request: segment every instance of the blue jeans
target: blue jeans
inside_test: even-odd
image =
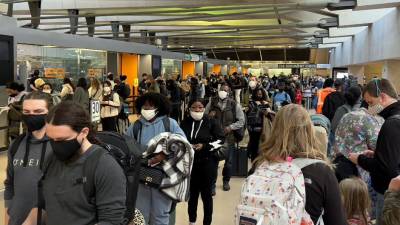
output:
[[[229,182],[232,175],[232,162],[233,156],[235,152],[236,148],[236,143],[228,143],[227,146],[227,154],[225,160],[225,162],[222,173],[223,177],[223,181],[225,182]]]
[[[143,184],[139,184],[139,187],[137,196],[136,207],[140,210],[144,217],[146,225],[169,225],[170,209],[171,211],[172,200],[165,195],[157,189],[149,187]]]
[[[381,220],[384,204],[384,195],[379,193],[375,193],[377,194],[376,199],[376,216],[377,220],[376,225],[380,225],[382,224]]]

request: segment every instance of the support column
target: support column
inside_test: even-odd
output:
[[[142,43],[147,43],[148,40],[147,39],[148,34],[147,30],[140,30],[140,35]]]
[[[349,75],[356,77],[359,84],[364,84],[365,80],[364,70],[364,66],[362,65],[353,65],[348,67]]]
[[[77,30],[78,30],[77,25],[78,27],[78,20],[79,10],[77,9],[68,9],[68,13],[70,22],[70,33],[72,34],[76,34]]]
[[[87,27],[88,31],[88,36],[93,37],[95,32],[95,17],[93,16],[91,17],[85,17],[87,23],[88,29]]]
[[[124,34],[124,38],[128,39],[125,41],[129,41],[130,38],[131,26],[130,24],[123,24],[122,27]]]
[[[112,31],[113,35],[113,39],[118,39],[119,35],[119,22],[115,21],[112,21],[111,24]]]
[[[9,3],[8,5],[7,16],[12,17],[13,15],[13,3]]]
[[[399,71],[400,65],[400,60],[389,60],[384,62],[383,70],[382,74],[382,78],[385,78],[392,82],[398,93],[400,93],[400,69]]]
[[[33,1],[35,2],[29,1],[31,2],[28,2],[30,13],[32,18],[31,21],[31,27],[35,29],[37,29],[40,23],[41,9],[41,1]]]

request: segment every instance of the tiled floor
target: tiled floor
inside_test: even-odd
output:
[[[214,199],[214,207],[213,220],[212,225],[232,225],[234,217],[234,211],[236,206],[239,201],[241,187],[244,180],[243,178],[232,178],[230,184],[232,189],[228,192],[224,192],[222,189],[222,181],[221,170],[223,165],[221,162],[221,167],[219,171],[219,174],[217,186],[217,194]],[[179,203],[177,207],[176,221],[176,225],[188,225],[189,223],[188,215],[187,210],[187,203]],[[196,225],[202,225],[203,214],[203,210],[202,203],[200,197],[198,208],[198,221],[196,221]]]

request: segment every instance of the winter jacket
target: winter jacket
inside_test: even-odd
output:
[[[392,118],[391,117],[396,115],[400,115],[400,102],[395,102],[384,109],[379,115],[383,117],[385,121],[379,133],[375,153],[373,158],[369,158],[364,155],[360,155],[358,159],[358,164],[364,169],[370,172],[372,182],[372,186],[378,193],[383,194],[385,193],[392,178],[396,177],[400,171],[400,150],[399,152],[400,140],[399,136],[400,130],[400,119]]]
[[[326,116],[331,122],[333,118],[335,114],[335,113],[338,108],[346,103],[343,93],[339,92],[334,92],[330,94],[329,94],[324,101],[322,109],[322,114]]]
[[[101,112],[101,118],[114,117],[118,115],[119,114],[120,104],[120,98],[118,94],[112,92],[111,94],[107,96],[103,96],[100,98],[101,104],[101,109],[100,114]]]

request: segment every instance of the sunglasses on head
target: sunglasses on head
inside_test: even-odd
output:
[[[375,84],[376,88],[377,97],[379,97],[381,93],[381,90],[380,90],[378,82],[381,80],[379,79],[374,79]]]

